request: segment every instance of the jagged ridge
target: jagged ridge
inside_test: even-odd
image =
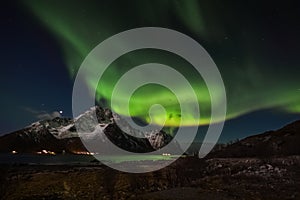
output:
[[[113,116],[112,112],[108,109],[104,109],[100,107],[96,106],[87,111],[74,119],[64,118],[55,118],[51,120],[45,120],[34,123],[29,126],[15,132],[0,137],[0,152],[9,152],[14,151],[26,153],[31,153],[43,150],[44,149],[58,153],[64,151],[72,153],[79,152],[85,152],[87,151],[77,134],[75,123],[80,126],[79,129],[87,130],[87,134],[91,135],[101,129],[108,139],[121,148],[128,151],[141,153],[146,152],[150,152],[161,148],[170,142],[173,138],[163,131],[157,131],[153,130],[145,134],[146,138],[133,137],[137,135],[141,136],[141,134],[138,130],[132,129],[128,124],[126,132],[130,130],[130,135],[122,131],[116,124],[115,120],[118,120],[118,116]],[[88,122],[91,117],[91,115],[95,111],[99,123],[95,126]],[[176,148],[180,149],[179,144]]]

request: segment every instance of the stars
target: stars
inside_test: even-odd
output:
[[[61,114],[63,114],[63,111],[61,110],[58,112]]]

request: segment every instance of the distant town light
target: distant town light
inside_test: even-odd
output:
[[[43,150],[35,153],[40,154],[45,154],[56,155],[56,153],[52,151]]]
[[[10,153],[15,154],[19,153],[18,152],[14,150]]]
[[[92,152],[80,151],[79,151],[76,151],[72,152],[72,153],[80,155],[94,155],[99,153]]]

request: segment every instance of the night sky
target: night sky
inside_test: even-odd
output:
[[[71,117],[72,89],[74,78],[81,63],[88,53],[103,40],[122,31],[138,27],[151,26],[170,28],[186,34],[199,42],[208,52],[214,60],[220,71],[224,80],[228,99],[228,112],[224,130],[220,138],[222,142],[277,128],[299,118],[300,108],[299,54],[300,50],[300,7],[296,0],[277,3],[272,3],[233,1],[225,4],[220,1],[160,1],[97,1],[77,1],[30,1],[3,2],[1,8],[1,54],[0,83],[1,101],[0,134],[7,133],[24,127],[37,120],[51,118],[58,116]],[[97,90],[98,101],[107,102],[115,83],[123,72],[136,65],[154,61],[170,65],[190,77],[192,86],[203,101],[199,100],[200,108],[204,111],[202,123],[198,124],[204,127],[209,118],[209,102],[205,101],[208,94],[202,79],[194,75],[185,61],[165,52],[149,50],[142,52],[135,52],[125,56],[113,63]],[[164,88],[153,87],[142,88],[132,99],[131,114],[147,121],[146,112],[153,101],[148,100],[154,91],[157,96],[161,97],[161,102],[167,109],[168,116],[178,114],[178,105],[171,101],[174,97]],[[87,89],[95,80],[90,80],[87,73],[86,81]],[[122,114],[122,110],[115,109]]]

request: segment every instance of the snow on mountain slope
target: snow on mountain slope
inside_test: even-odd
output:
[[[173,138],[163,131],[159,131],[153,130],[146,133],[145,134],[138,130],[132,128],[124,121],[117,121],[125,127],[125,132],[118,127],[116,120],[120,120],[120,117],[114,114],[114,117],[110,110],[95,106],[84,113],[73,119],[67,118],[58,118],[36,122],[28,126],[21,130],[0,137],[0,146],[2,143],[2,148],[0,148],[0,152],[9,151],[8,149],[17,149],[22,152],[30,152],[45,149],[47,148],[57,152],[67,149],[76,149],[76,151],[86,151],[81,142],[76,129],[80,129],[81,137],[92,140],[96,138],[102,140],[103,143],[108,139],[121,148],[133,152],[150,152],[161,148],[170,142]],[[96,126],[92,119],[95,112],[98,120]],[[175,143],[179,153],[181,151],[179,145]],[[103,134],[107,136],[105,138]]]

